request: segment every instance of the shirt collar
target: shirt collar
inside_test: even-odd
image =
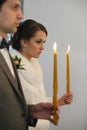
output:
[[[1,47],[2,38],[0,35],[0,45]]]

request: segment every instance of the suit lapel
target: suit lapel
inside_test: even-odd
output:
[[[3,69],[9,78],[13,83],[14,86],[15,80],[15,79],[12,74],[4,58],[0,52],[0,65]]]
[[[3,71],[8,79],[11,85],[15,91],[20,97],[23,101],[23,94],[24,93],[20,93],[20,90],[21,86],[18,80],[19,80],[16,70],[12,69],[14,70],[15,78],[13,76],[4,58],[2,54],[0,52],[0,66],[2,67]],[[15,68],[15,65],[14,67],[13,62],[12,64],[13,68]],[[10,61],[12,62],[12,60]],[[15,73],[16,71],[16,75]],[[16,76],[17,76],[17,77],[16,78]],[[22,89],[21,91],[22,92]]]
[[[23,95],[23,93],[21,85],[17,71],[17,70],[14,64],[10,55],[9,55],[13,66],[15,75],[16,77],[16,81],[18,88],[21,93],[22,97],[25,103],[24,93]]]

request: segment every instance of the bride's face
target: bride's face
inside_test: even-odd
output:
[[[46,36],[45,32],[41,31],[37,31],[34,36],[35,37],[32,37],[29,41],[25,41],[24,45],[25,47],[25,51],[22,52],[23,55],[29,59],[33,58],[31,57],[38,58],[39,57],[44,49],[44,44],[46,41]]]

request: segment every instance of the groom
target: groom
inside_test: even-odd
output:
[[[35,105],[27,106],[25,101],[21,86],[17,72],[9,54],[8,50],[5,48],[1,49],[0,50],[0,130],[27,130],[29,125],[35,126],[38,118],[42,119],[46,119],[52,122],[54,121],[50,118],[52,114],[52,104],[50,103],[40,103]],[[19,25],[19,23],[23,16],[22,15],[20,8],[21,8],[20,1],[21,0],[0,0],[0,46],[1,44],[2,39],[6,37],[7,33],[12,33],[16,32],[17,28]],[[58,109],[57,111],[57,115],[59,113]],[[58,116],[59,118],[59,115]]]

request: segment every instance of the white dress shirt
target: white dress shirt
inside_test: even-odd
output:
[[[11,71],[12,74],[15,78],[15,76],[12,64],[9,56],[8,51],[6,48],[2,48],[4,49],[0,49],[0,51],[4,58],[8,66]]]

